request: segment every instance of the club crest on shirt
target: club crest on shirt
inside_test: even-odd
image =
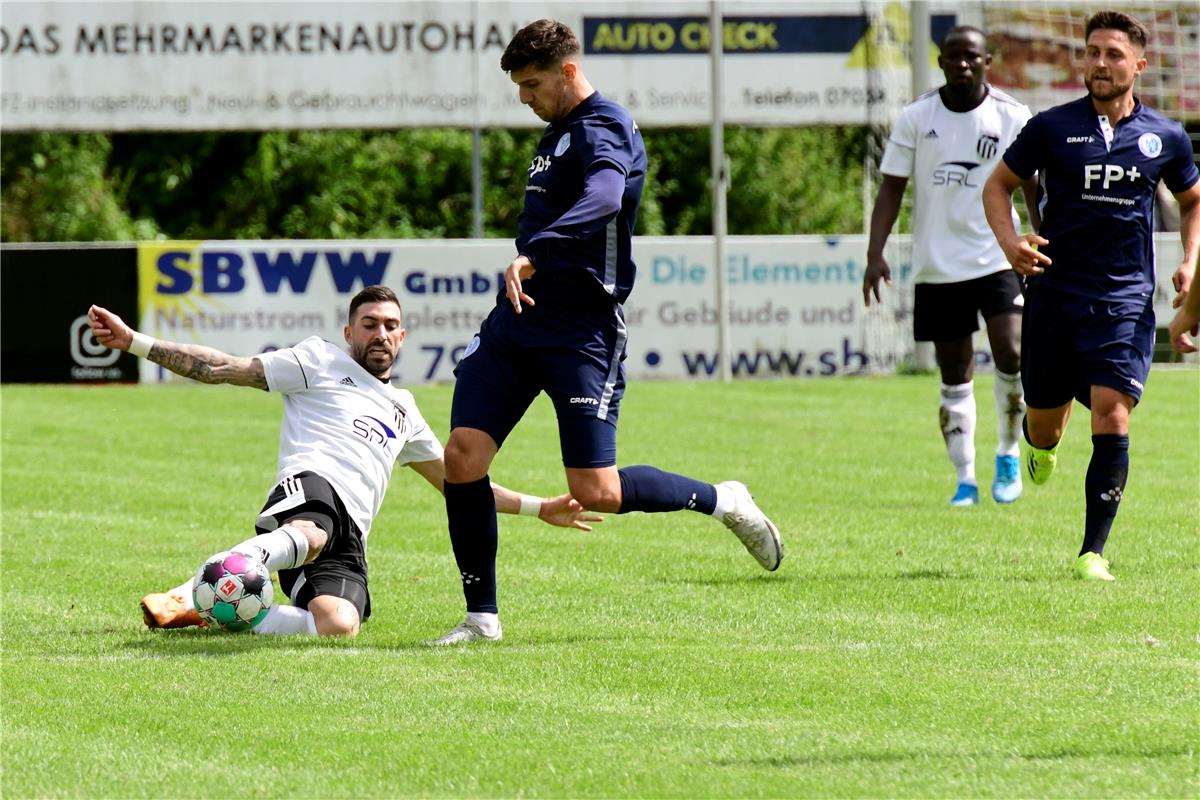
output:
[[[1148,132],[1141,135],[1138,140],[1138,147],[1141,153],[1148,158],[1156,158],[1162,151],[1162,142],[1160,137],[1156,133]]]
[[[993,158],[998,150],[999,140],[999,136],[985,133],[980,135],[977,141],[977,152],[980,157],[985,160],[989,160]]]
[[[571,142],[571,137],[569,132],[563,134],[557,143],[554,152],[554,156],[558,157],[564,154],[569,149]]]

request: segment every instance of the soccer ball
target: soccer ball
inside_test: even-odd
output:
[[[196,610],[206,623],[233,631],[248,630],[264,618],[273,601],[273,587],[269,573],[263,561],[252,555],[232,551],[219,553],[209,558],[197,573],[193,581],[193,597]]]

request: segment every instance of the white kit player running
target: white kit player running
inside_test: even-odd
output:
[[[255,524],[256,535],[229,549],[261,558],[271,572],[278,572],[279,586],[293,604],[274,604],[252,631],[256,633],[354,636],[370,613],[365,542],[385,496],[395,462],[408,465],[441,493],[444,483],[443,447],[421,415],[411,393],[390,384],[391,369],[406,336],[396,295],[384,286],[369,286],[352,298],[344,336],[350,352],[314,336],[295,346],[251,357],[233,357],[211,348],[156,340],[130,329],[119,317],[96,305],[89,308],[89,324],[98,341],[113,349],[126,350],[200,382],[248,386],[284,394],[277,479]],[[498,512],[535,514],[549,524],[586,530],[601,517],[587,513],[568,495],[542,499],[522,495],[492,484]],[[147,595],[142,601],[144,621],[150,628],[175,628],[203,624],[194,607],[190,580],[166,592]]]
[[[914,177],[913,265],[917,269],[914,308],[914,336],[917,341],[933,341],[941,378],[939,420],[948,454],[957,474],[957,487],[950,504],[962,507],[980,502],[975,470],[974,332],[978,330],[978,315],[984,315],[995,366],[994,394],[999,434],[992,494],[996,502],[1011,503],[1020,496],[1019,441],[1025,407],[1020,376],[1020,318],[1023,302],[1021,285],[987,224],[981,201],[982,188],[992,168],[1032,115],[1026,106],[984,82],[990,61],[983,32],[970,26],[956,26],[944,36],[939,61],[947,83],[905,106],[890,136],[880,168],[884,176],[872,214],[867,266],[863,284],[864,303],[880,302],[880,280],[891,283],[891,270],[882,252],[897,217],[908,179]],[[1026,203],[1035,228],[1038,220],[1035,204],[1036,175],[1025,183]]]

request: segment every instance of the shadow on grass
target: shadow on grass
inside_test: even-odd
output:
[[[146,631],[125,640],[123,645],[128,651],[146,655],[190,657],[223,657],[267,650],[279,650],[316,647],[329,648],[353,648],[361,645],[360,640],[327,637],[289,636],[256,636],[248,632],[233,632],[193,628],[183,629]]]
[[[780,583],[791,583],[803,580],[803,576],[792,574],[763,573],[756,574],[727,575],[706,577],[684,577],[658,576],[653,579],[654,583],[677,585],[715,586],[760,584],[769,588]]]
[[[721,759],[711,762],[715,767],[745,767],[785,769],[803,767],[834,766],[857,763],[870,764],[884,763],[970,760],[974,762],[988,760],[1057,761],[1075,759],[1161,759],[1189,757],[1194,753],[1189,747],[1163,745],[1152,747],[1137,747],[1129,749],[1114,747],[1063,747],[1027,752],[995,752],[989,753],[948,751],[944,752],[925,751],[903,752],[882,751],[846,752],[779,756],[739,759]]]

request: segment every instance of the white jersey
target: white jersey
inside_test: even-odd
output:
[[[256,355],[263,365],[269,391],[284,393],[284,417],[281,425],[277,481],[308,469],[331,483],[365,538],[385,496],[394,465],[440,459],[444,449],[420,413],[411,393],[379,380],[339,347],[317,337],[309,337],[293,347]]]
[[[973,279],[1011,268],[985,218],[982,203],[982,188],[1002,156],[1032,115],[1026,106],[991,86],[981,105],[967,112],[953,112],[945,106],[937,89],[926,93],[904,108],[890,136],[879,170],[886,175],[913,178],[913,263],[918,283],[951,283]],[[1018,216],[1013,212],[1014,226],[1018,225]]]

